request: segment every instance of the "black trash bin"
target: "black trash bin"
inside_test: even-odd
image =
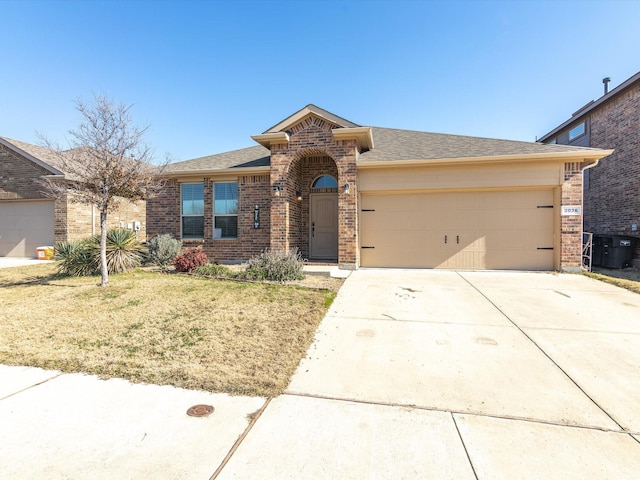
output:
[[[592,265],[602,267],[606,266],[606,259],[608,258],[608,254],[609,246],[612,240],[611,237],[602,235],[594,235],[592,242]]]
[[[632,265],[633,255],[636,238],[625,236],[614,235],[610,237],[610,241],[606,247],[606,254],[604,255],[604,262],[603,267],[621,269]],[[603,253],[605,249],[603,245]]]

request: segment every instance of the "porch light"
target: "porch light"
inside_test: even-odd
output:
[[[296,191],[296,198],[298,202],[299,200],[299,202],[303,200],[302,193],[300,191]]]
[[[347,182],[344,186],[344,193],[346,194],[350,194],[350,184],[348,183]]]
[[[276,185],[272,188],[274,189],[274,193],[276,197],[279,197],[280,195],[281,190],[279,185]]]

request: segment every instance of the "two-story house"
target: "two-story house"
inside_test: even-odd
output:
[[[567,120],[539,139],[541,143],[612,149],[614,153],[604,161],[584,172],[583,202],[584,230],[595,234],[606,235],[623,235],[637,238],[634,254],[634,264],[640,267],[640,71],[612,90],[608,90],[609,78],[604,79],[604,95],[598,99],[590,102],[576,112]]]

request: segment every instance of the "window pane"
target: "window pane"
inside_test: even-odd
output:
[[[235,215],[238,211],[238,190],[237,183],[234,182],[230,183],[214,183],[214,211],[215,215]]]
[[[182,215],[204,215],[204,184],[182,184]]]
[[[188,216],[182,218],[182,238],[204,238],[204,216]]]
[[[237,216],[224,216],[220,217],[215,217],[215,229],[221,229],[221,238],[237,238]]]
[[[333,177],[329,175],[322,175],[313,182],[312,188],[337,188],[337,180]]]
[[[575,127],[569,131],[569,140],[573,140],[575,138],[584,134],[585,132],[585,123],[583,122]]]

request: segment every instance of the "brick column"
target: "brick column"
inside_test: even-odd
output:
[[[582,223],[583,219],[582,215],[576,215],[574,216],[561,216],[561,247],[560,270],[566,272],[576,272],[581,270],[582,262]],[[561,188],[561,206],[582,206],[582,188],[583,176],[581,164],[576,162],[565,163],[564,172],[564,182]]]

